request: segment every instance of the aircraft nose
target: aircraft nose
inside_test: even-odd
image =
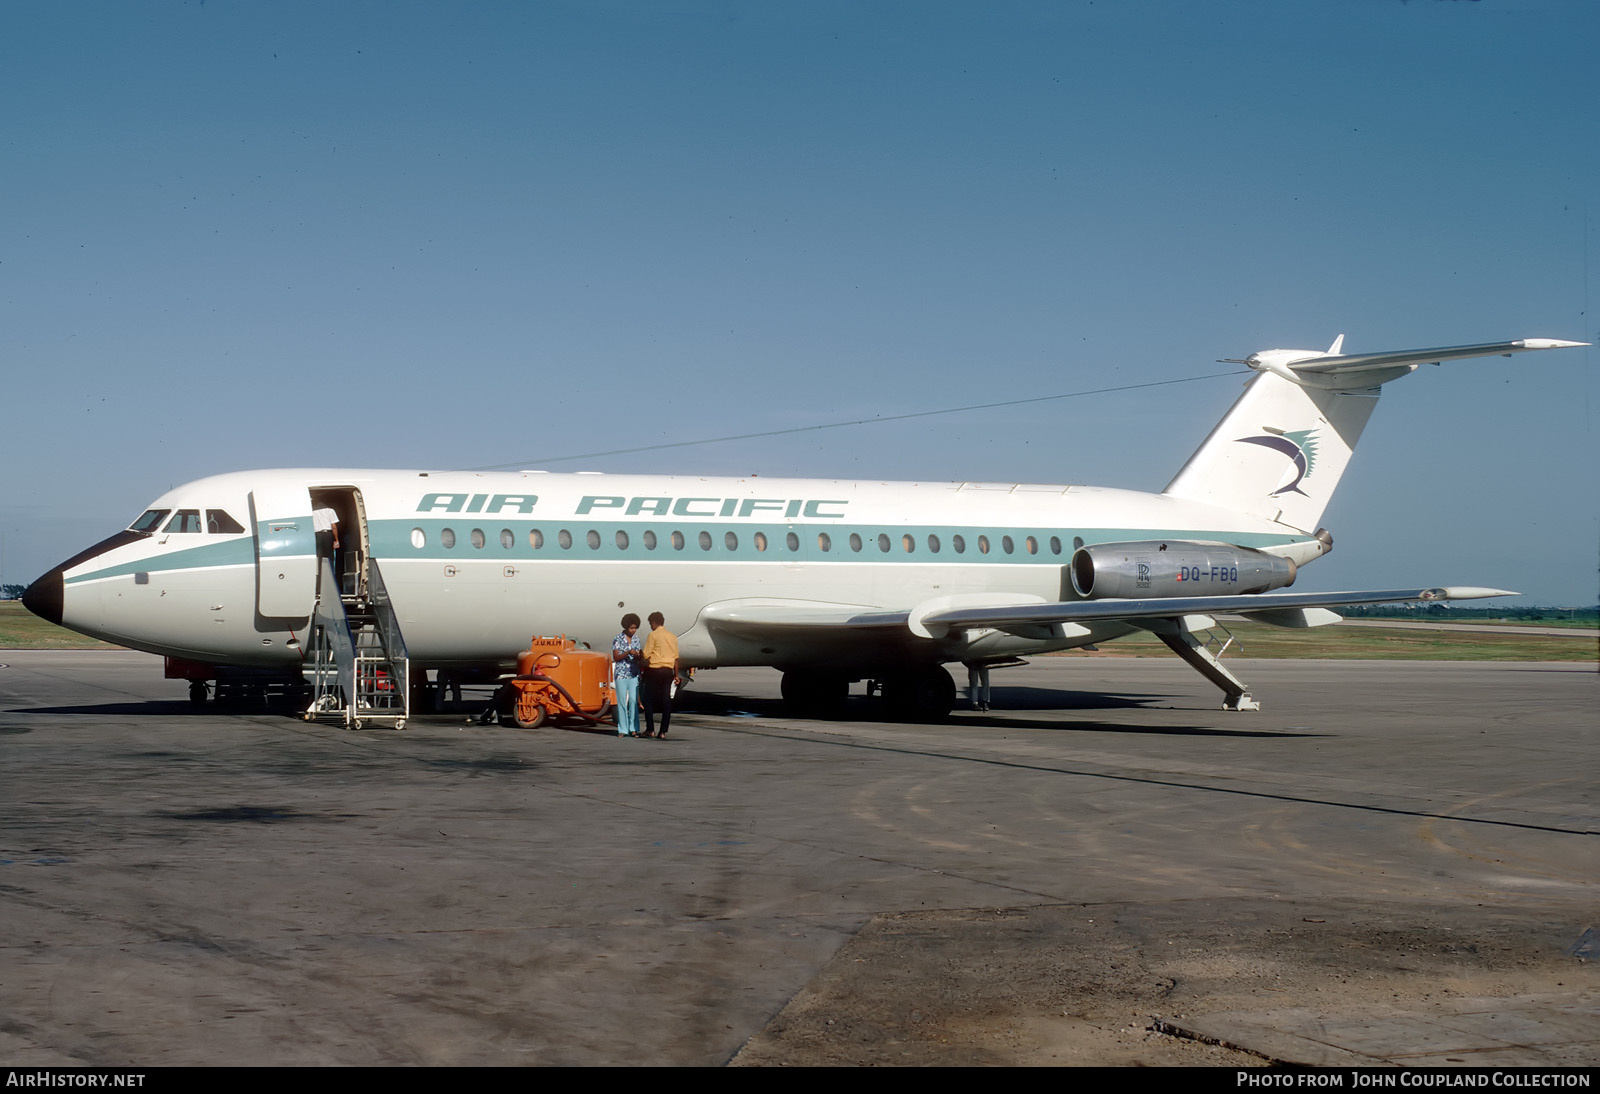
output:
[[[56,625],[63,625],[64,603],[64,574],[75,567],[124,545],[144,538],[141,534],[126,530],[117,533],[81,552],[44,574],[26,589],[22,598],[25,607],[36,615]]]
[[[39,577],[27,587],[22,598],[24,606],[32,613],[56,625],[62,625],[64,581],[62,568],[58,567]]]

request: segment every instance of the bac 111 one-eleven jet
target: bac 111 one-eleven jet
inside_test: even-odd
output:
[[[943,715],[957,697],[946,664],[993,665],[1150,631],[1221,689],[1228,709],[1255,709],[1248,690],[1198,637],[1222,611],[1293,629],[1336,622],[1340,606],[1511,595],[1477,587],[1273,594],[1295,582],[1300,568],[1330,550],[1332,538],[1318,523],[1385,384],[1426,363],[1586,345],[1548,338],[1347,356],[1340,337],[1327,352],[1268,349],[1241,361],[1256,371],[1238,400],[1160,494],[1081,486],[571,474],[302,469],[237,472],[201,479],[163,494],[129,527],[50,570],[23,597],[33,613],[87,635],[203,666],[277,670],[298,678],[320,599],[340,594],[348,604],[386,595],[414,670],[508,670],[532,634],[564,634],[605,649],[623,612],[661,611],[679,636],[683,667],[772,666],[783,671],[783,695],[798,706],[822,709],[841,700],[853,681],[876,680],[886,698],[912,712]],[[312,513],[333,508],[342,531],[336,558],[320,558]]]

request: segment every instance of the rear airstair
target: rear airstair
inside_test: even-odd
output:
[[[367,559],[366,592],[342,593],[330,560],[323,558],[319,575],[319,588],[303,672],[313,696],[303,716],[306,721],[314,720],[359,729],[374,723],[387,723],[402,730],[409,715],[409,665],[404,640],[376,559]]]

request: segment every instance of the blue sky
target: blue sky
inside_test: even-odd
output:
[[[1542,336],[1595,341],[1600,231],[1600,90],[1593,75],[1600,5],[1560,0],[1131,3],[403,3],[65,2],[0,7],[0,467],[0,577],[20,583],[125,524],[162,490],[205,474],[261,466],[480,467],[1069,482],[1160,490],[1238,392],[1235,377],[935,418],[567,463],[562,455],[1223,373],[1216,359],[1284,345],[1321,349],[1343,331],[1349,352]],[[1472,582],[1524,590],[1537,603],[1594,603],[1598,548],[1594,349],[1428,367],[1390,386],[1326,519],[1338,547],[1299,582],[1309,590]]]

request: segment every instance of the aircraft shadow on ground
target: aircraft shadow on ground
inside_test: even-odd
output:
[[[993,709],[997,711],[1053,711],[1083,709],[1141,709],[1170,698],[1166,695],[1131,695],[1021,688],[994,688]],[[774,717],[794,716],[782,700],[732,696],[698,688],[682,692],[675,702],[674,711],[719,715],[739,712]],[[854,721],[903,721],[911,717],[878,700],[853,694],[842,707],[842,716]],[[958,701],[954,714],[971,714],[969,705],[963,699]]]
[[[928,724],[968,727],[1080,733],[1087,732],[1109,732],[1162,735],[1276,738],[1325,737],[1329,734],[1211,725],[1136,725],[1098,720],[1090,712],[1115,710],[1152,709],[1152,705],[1170,700],[1172,696],[1067,692],[1045,689],[1010,688],[994,690],[994,704],[989,712],[974,712],[960,704],[948,719]],[[716,716],[809,720],[824,724],[831,722],[877,722],[895,725],[925,720],[917,717],[902,717],[879,702],[860,696],[851,697],[836,717],[794,715],[781,700],[727,696],[707,691],[693,691],[680,695],[674,712]],[[1054,712],[1084,712],[1085,716],[1068,722],[1053,718],[1025,716],[1027,711]],[[1229,720],[1250,715],[1227,714]]]
[[[123,702],[51,707],[8,708],[4,713],[23,715],[87,715],[129,717],[173,717],[197,713],[192,705],[185,700],[153,700],[144,702]],[[256,707],[231,709],[215,708],[215,713],[241,714],[284,713],[281,711]],[[205,713],[214,713],[209,707]]]
[[[935,724],[1002,729],[1080,733],[1101,732],[1162,735],[1270,738],[1324,737],[1330,734],[1238,728],[1222,725],[1137,725],[1105,721],[1093,717],[1093,712],[1158,709],[1152,705],[1173,700],[1171,695],[1114,694],[1029,688],[994,689],[994,703],[990,712],[973,712],[962,702],[949,718]],[[836,717],[795,715],[782,700],[732,696],[697,689],[681,692],[674,706],[674,713],[815,721],[821,724],[844,721],[901,724],[927,720],[917,716],[902,716],[876,699],[853,695]],[[299,708],[290,705],[208,704],[202,712],[183,699],[8,709],[8,714],[173,719],[197,715],[299,719]],[[447,703],[441,711],[413,710],[412,718],[421,721],[455,721],[465,716],[476,724],[485,704],[469,700],[459,704]],[[611,724],[588,725],[574,721],[548,727],[611,735]],[[1067,722],[1054,717],[1027,717],[1032,710],[1044,713],[1081,712],[1084,716]],[[1249,717],[1229,714],[1227,718]]]
[[[1075,721],[1068,723],[1012,718],[995,717],[992,713],[962,719],[962,725],[977,725],[1001,729],[1028,729],[1070,733],[1103,732],[1150,735],[1206,736],[1247,738],[1326,738],[1333,734],[1272,730],[1253,730],[1201,725],[1134,725],[1088,720]]]

